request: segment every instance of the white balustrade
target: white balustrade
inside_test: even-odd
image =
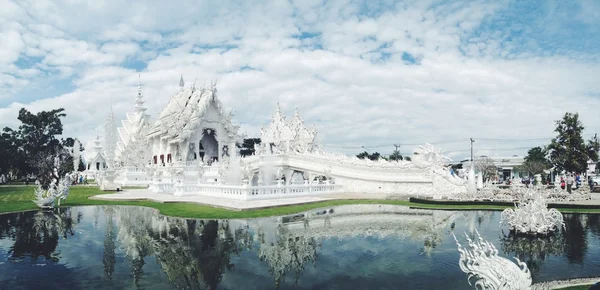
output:
[[[158,182],[152,186],[157,192],[164,193],[172,193],[177,196],[190,195],[194,195],[243,200],[271,199],[276,198],[299,197],[313,195],[319,195],[337,192],[342,188],[338,185],[332,184],[309,184],[287,185],[254,186],[246,185],[227,185],[211,183],[196,184],[178,183],[175,184]]]

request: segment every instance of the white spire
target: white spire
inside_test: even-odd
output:
[[[98,133],[98,128],[96,128],[96,139],[94,141],[94,147],[92,147],[98,151],[102,148],[101,143],[99,132]]]
[[[145,102],[141,91],[141,85],[140,76],[138,73],[138,88],[137,97],[136,95],[134,110],[135,108],[136,113],[142,113],[148,109],[143,106]]]
[[[183,78],[183,77],[181,74],[179,85],[182,91],[184,89],[184,85],[185,85]]]

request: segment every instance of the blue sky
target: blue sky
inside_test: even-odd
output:
[[[234,119],[249,136],[258,136],[259,128],[268,122],[278,100],[289,116],[297,107],[309,125],[315,123],[327,150],[356,154],[365,146],[385,154],[393,152],[394,144],[402,144],[401,151],[410,152],[416,143],[434,142],[456,160],[468,155],[470,137],[477,138],[476,154],[499,155],[523,154],[529,146],[542,145],[553,135],[553,124],[567,111],[579,111],[588,137],[600,129],[600,121],[595,117],[600,106],[600,1],[190,1],[22,1],[0,0],[0,125],[16,126],[18,108],[26,107],[34,111],[64,107],[68,115],[64,122],[66,135],[77,137],[85,141],[91,139],[112,106],[119,117],[132,109],[139,73],[150,114],[156,116],[175,91],[181,74],[188,84],[218,80],[220,97],[236,114]]]

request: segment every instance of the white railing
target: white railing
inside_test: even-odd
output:
[[[401,172],[404,173],[421,173],[427,171],[414,167],[411,163],[403,162],[392,162],[374,161],[357,159],[355,160],[349,157],[346,158],[334,156],[311,154],[276,154],[274,155],[262,155],[252,161],[253,163],[262,162],[281,163],[287,165],[298,162],[308,162],[319,167],[332,165],[330,166],[342,167],[360,171],[368,170],[369,172],[386,173],[396,174]]]
[[[243,200],[251,200],[298,197],[313,195],[319,195],[338,192],[341,190],[341,185],[332,184],[277,185],[263,186],[239,185],[228,185],[209,183],[200,184],[170,183],[155,183],[152,187],[156,192],[163,193],[173,193],[178,196],[194,196],[194,195]]]
[[[125,172],[145,172],[146,170],[145,168],[141,167],[140,167],[127,166],[123,168]]]

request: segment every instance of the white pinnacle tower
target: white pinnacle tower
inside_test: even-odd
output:
[[[140,114],[144,114],[144,112],[148,109],[144,107],[144,105],[145,101],[144,101],[141,89],[140,75],[138,73],[138,91],[135,100],[135,104],[134,108],[136,113]]]

